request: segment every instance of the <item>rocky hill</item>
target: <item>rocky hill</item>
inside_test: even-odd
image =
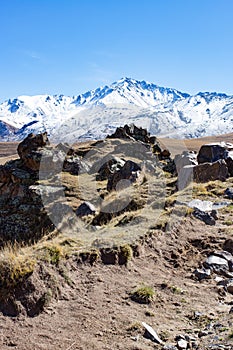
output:
[[[203,145],[198,152],[185,152],[173,158],[170,151],[162,145],[155,136],[151,136],[146,129],[126,125],[118,128],[105,139],[72,145],[62,143],[51,146],[47,134],[29,135],[17,146],[18,157],[0,166],[0,228],[1,232],[0,271],[0,320],[3,330],[0,343],[3,350],[13,347],[21,350],[38,349],[159,349],[232,349],[233,330],[232,325],[233,263],[232,164],[232,143],[219,143]]]

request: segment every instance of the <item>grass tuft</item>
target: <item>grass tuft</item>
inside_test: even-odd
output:
[[[4,290],[9,291],[26,278],[33,273],[36,262],[28,248],[20,248],[16,246],[8,246],[1,251],[0,256],[0,289],[2,295]]]
[[[155,294],[153,287],[145,285],[142,285],[131,292],[130,295],[132,300],[142,304],[148,304],[152,302]]]

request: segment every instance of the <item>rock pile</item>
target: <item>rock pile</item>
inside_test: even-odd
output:
[[[229,250],[217,251],[211,253],[203,263],[201,268],[194,270],[194,276],[200,281],[204,279],[210,279],[213,274],[217,275],[219,277],[216,280],[219,286],[226,292],[233,294],[233,255],[230,253],[233,251],[233,247],[232,242],[226,242],[224,249],[225,248],[229,248]]]
[[[51,178],[62,171],[77,175],[82,169],[86,170],[87,166],[75,153],[75,151],[66,145],[61,144],[56,147],[50,147],[46,132],[38,135],[31,134],[19,144],[18,149],[19,159],[10,161],[0,167],[0,245],[4,245],[7,241],[26,241],[24,242],[37,240],[49,230],[54,230],[54,225],[49,218],[47,211],[45,210],[43,201],[41,197],[42,192],[49,202],[54,202],[61,197],[62,188],[58,186],[53,181],[51,185],[44,186],[38,183],[39,179]],[[56,209],[62,219],[63,210],[59,209],[57,204]]]
[[[140,141],[144,143],[149,143],[154,144],[156,141],[156,137],[154,136],[150,136],[150,132],[149,134],[146,129],[140,128],[142,127],[139,128],[133,124],[131,125],[126,125],[123,127],[118,127],[114,133],[112,135],[108,135],[107,138],[111,138],[126,139]]]

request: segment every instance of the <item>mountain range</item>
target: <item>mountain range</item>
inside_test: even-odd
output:
[[[114,131],[117,126],[134,123],[138,126],[146,127],[151,134],[165,137],[182,138],[192,138],[233,132],[233,97],[223,93],[209,92],[200,92],[194,95],[181,92],[175,89],[161,87],[149,82],[127,78],[123,78],[118,81],[106,86],[92,90],[80,95],[71,97],[62,95],[50,95],[20,96],[14,99],[10,99],[0,104],[0,141],[7,141],[20,140],[33,131],[35,133],[47,131],[51,140],[73,142],[81,140],[99,139]]]

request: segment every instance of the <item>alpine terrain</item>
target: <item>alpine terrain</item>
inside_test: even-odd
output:
[[[128,78],[124,78],[107,86],[92,90],[80,95],[71,97],[62,95],[56,95],[20,96],[0,104],[0,141],[15,141],[23,139],[31,132],[35,133],[47,131],[51,139],[71,141],[95,139],[102,139],[108,134],[114,131],[116,127],[125,124],[133,124],[146,128],[152,134],[165,137],[180,138],[192,138],[232,132],[233,108],[233,97],[222,93],[210,92],[200,92],[193,96],[170,88],[161,87],[149,82],[136,80]]]

